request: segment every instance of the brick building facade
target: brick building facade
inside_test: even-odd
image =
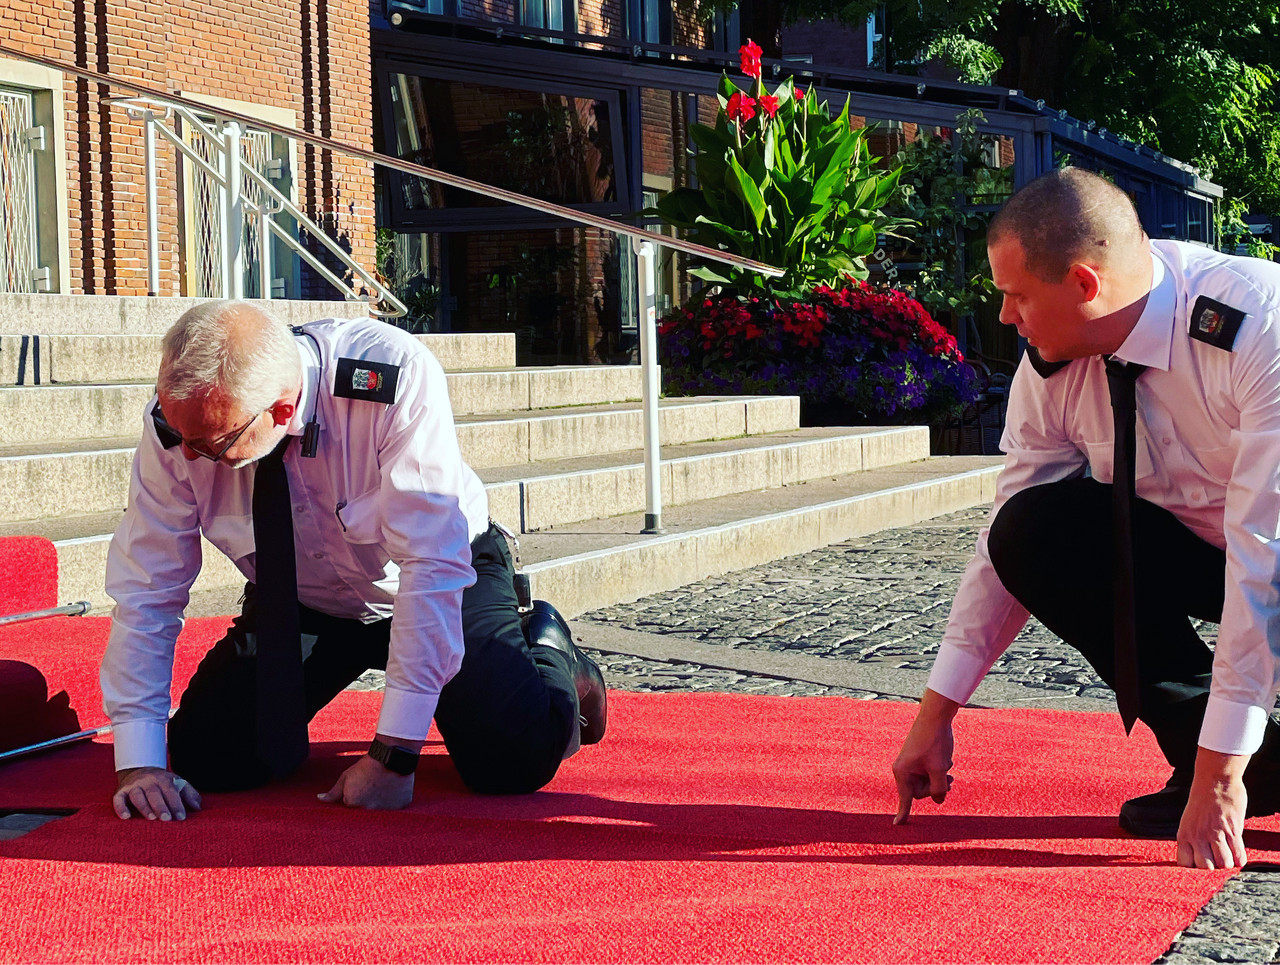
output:
[[[183,4],[146,0],[8,0],[0,9],[0,45],[62,61],[368,148],[372,147],[368,0],[292,0],[270,4],[257,0],[191,0]],[[0,89],[30,92],[37,107],[50,115],[43,176],[65,186],[62,196],[41,190],[42,261],[56,261],[50,290],[89,294],[145,294],[147,290],[145,195],[142,124],[102,101],[98,86],[0,56]],[[374,180],[367,164],[301,147],[286,158],[279,176],[302,211],[329,231],[364,265],[374,261]],[[191,176],[176,159],[173,146],[159,146],[161,294],[195,293],[191,221],[196,217]],[[296,267],[285,295],[333,297],[333,289]]]

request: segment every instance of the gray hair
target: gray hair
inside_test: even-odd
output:
[[[263,411],[300,380],[301,361],[289,326],[264,308],[244,302],[223,300],[202,303],[186,311],[164,335],[157,390],[165,399],[182,400],[202,398],[218,388],[247,411]]]

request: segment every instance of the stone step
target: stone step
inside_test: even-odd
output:
[[[32,386],[53,384],[64,385],[131,383],[154,383],[160,362],[162,335],[0,335],[0,385]],[[515,336],[509,333],[419,334],[418,339],[431,350],[447,371],[489,370],[515,367]]]
[[[642,535],[643,514],[632,514],[571,524],[521,538],[521,552],[534,597],[549,600],[568,618],[598,608],[624,602],[736,570],[745,569],[880,530],[902,526],[991,501],[1003,461],[990,457],[932,457],[918,462],[775,489],[695,503],[663,512],[664,535]]]
[[[640,409],[632,404],[605,409],[561,410],[542,415],[459,422],[458,432],[464,458],[486,478],[504,485],[493,500],[515,508],[510,525],[520,526],[522,504],[530,519],[559,521],[555,507],[573,507],[575,499],[590,499],[593,509],[573,518],[587,518],[617,507],[643,506],[643,471],[636,463],[642,438]],[[41,447],[12,447],[0,457],[0,524],[124,511],[133,452],[133,439],[114,437],[97,447],[65,441],[61,452],[41,451]],[[838,430],[857,436],[853,443],[814,440],[810,447],[790,455],[780,440],[775,453],[726,459],[699,471],[695,463],[674,463],[664,470],[664,492],[688,492],[704,487],[732,485],[733,478],[786,481],[808,471],[791,466],[797,460],[821,472],[837,472],[859,467],[856,459],[898,459],[927,454],[927,431],[897,428],[878,435],[872,430]],[[794,398],[710,401],[680,400],[664,403],[660,411],[661,432],[668,448],[717,438],[753,436],[796,428]],[[612,501],[629,498],[631,502],[601,502],[596,486],[604,487]],[[719,443],[718,449],[738,448],[739,440]],[[608,457],[606,447],[626,453]],[[572,464],[545,462],[555,456]],[[590,473],[611,468],[606,477]],[[484,471],[495,466],[504,468],[489,475]],[[573,473],[563,484],[556,477]],[[543,460],[536,470],[528,464]]]
[[[674,506],[719,496],[784,485],[920,459],[928,456],[928,431],[922,427],[811,428],[759,437],[663,446],[661,480],[663,505]],[[0,458],[0,492],[21,493],[23,498],[0,502],[0,535],[39,535],[56,540],[112,533],[127,502],[132,449],[121,448],[89,453]],[[493,517],[516,532],[527,532],[613,513],[643,511],[646,501],[642,452],[625,452],[481,470]]]
[[[34,448],[72,436],[85,439],[126,437],[138,431],[140,413],[154,391],[154,383],[144,382],[133,384],[0,386],[0,452],[22,446]],[[637,366],[562,366],[449,373],[445,374],[455,416],[591,405],[640,399],[642,370]]]
[[[990,457],[932,457],[922,460],[765,490],[706,499],[664,510],[665,536],[642,536],[643,512],[566,524],[521,537],[521,554],[536,597],[551,600],[568,617],[599,607],[633,600],[645,595],[891,527],[906,525],[992,500],[1001,460]],[[64,600],[88,600],[99,610],[110,605],[103,588],[108,535],[55,538],[59,562],[59,597]],[[202,601],[198,613],[229,612],[244,580],[234,566],[214,548],[204,543],[204,566],[192,593]]]
[[[203,298],[169,297],[0,293],[0,333],[7,335],[162,335],[182,313],[200,303],[214,300]],[[267,301],[249,300],[254,304],[262,305],[291,326],[324,318],[350,318],[367,316],[366,305],[342,300],[279,300]]]
[[[929,455],[929,435],[927,427],[862,427],[858,428],[812,428],[716,442],[663,446],[660,476],[661,503],[667,508],[729,495],[774,488],[922,459]],[[535,463],[526,466],[493,468],[483,471],[494,517],[517,532],[535,532],[567,523],[623,513],[645,511],[646,497],[643,453],[629,452]]]
[[[606,406],[581,406],[573,410],[459,416],[456,422],[463,458],[476,470],[541,461],[619,452],[643,447],[643,411],[640,403],[617,403]],[[664,443],[672,445],[795,430],[799,425],[799,398],[790,396],[738,397],[693,397],[661,400],[659,411],[659,437]]]

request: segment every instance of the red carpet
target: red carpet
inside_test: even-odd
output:
[[[1111,717],[1040,711],[966,712],[959,722],[957,783],[944,811],[926,802],[908,827],[891,827],[894,796],[888,765],[913,714],[912,706],[825,698],[612,694],[609,738],[567,762],[547,792],[514,799],[481,798],[465,792],[437,741],[421,764],[415,806],[396,813],[351,812],[313,799],[366,745],[376,717],[379,695],[345,693],[312,727],[313,758],[293,781],[262,792],[206,797],[206,810],[183,824],[120,822],[108,809],[113,780],[109,744],[86,745],[0,768],[0,809],[75,807],[78,812],[0,846],[0,961],[832,961],[1151,962],[1228,876],[1175,868],[1172,844],[1123,838],[1113,816],[1121,800],[1161,783],[1165,770],[1149,737],[1127,740]],[[87,724],[101,718],[95,675],[107,621],[81,618],[0,631],[0,656],[37,663],[53,688],[67,688]],[[180,681],[226,621],[192,621],[180,645]],[[1280,820],[1251,821],[1245,840],[1255,861],[1280,858]]]

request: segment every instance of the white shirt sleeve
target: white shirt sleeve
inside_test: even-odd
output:
[[[425,353],[411,357],[401,370],[402,397],[387,408],[377,427],[381,478],[380,503],[384,547],[400,571],[391,632],[385,691],[377,732],[414,741],[426,738],[442,688],[460,667],[463,654],[461,603],[463,591],[474,583],[468,521],[462,507],[468,474],[460,453],[444,373],[434,358]]]
[[[106,591],[115,601],[110,634],[100,673],[105,709],[114,727],[115,768],[167,765],[166,730],[170,701],[175,641],[182,627],[182,615],[202,561],[196,502],[184,470],[175,461],[183,458],[179,449],[163,450],[148,418],[154,399],[147,405],[146,425],[133,462],[128,508],[111,542],[107,558]]]
[[[1255,328],[1244,328],[1231,357],[1231,382],[1239,413],[1239,428],[1230,435],[1235,458],[1226,496],[1224,523],[1227,562],[1224,607],[1215,654],[1210,696],[1199,740],[1201,747],[1227,754],[1250,754],[1258,749],[1280,682],[1280,519],[1280,333],[1274,313]]]
[[[944,636],[927,684],[930,689],[961,704],[967,702],[986,673],[1026,624],[1028,613],[1004,587],[991,562],[987,547],[990,523],[979,534],[975,555],[965,571],[952,606]],[[1012,383],[1002,448],[1007,453],[990,519],[994,520],[1007,498],[1023,489],[1079,476],[1088,464],[1085,455],[1067,438],[1062,407],[1063,391],[1049,380],[1067,380],[1074,374],[1069,370],[1059,372],[1047,379],[1041,378],[1025,356]]]

